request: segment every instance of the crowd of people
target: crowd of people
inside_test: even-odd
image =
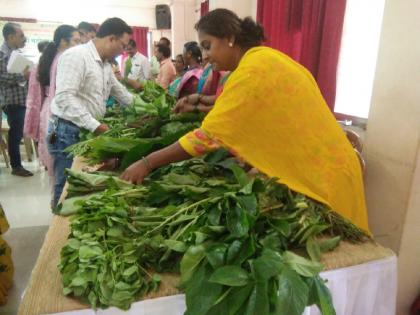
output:
[[[175,112],[198,111],[209,112],[229,73],[222,71],[215,71],[197,42],[189,42],[184,45],[184,51],[172,60],[171,41],[163,36],[154,46],[154,53],[150,60],[138,50],[137,44],[131,37],[131,29],[122,19],[112,18],[104,22],[97,31],[91,23],[82,22],[76,27],[69,25],[60,25],[54,32],[53,41],[40,41],[38,48],[41,55],[37,65],[21,74],[9,74],[6,67],[11,51],[25,47],[26,38],[20,25],[15,23],[7,23],[3,28],[4,43],[2,47],[0,59],[1,82],[6,83],[0,92],[4,97],[3,106],[10,126],[8,143],[13,175],[26,177],[34,174],[22,167],[19,146],[23,136],[33,139],[36,143],[40,162],[48,171],[52,190],[52,206],[56,205],[61,194],[65,181],[64,169],[71,166],[72,160],[63,150],[78,140],[79,128],[85,128],[98,134],[109,130],[107,126],[99,124],[98,120],[104,113],[103,100],[109,107],[117,101],[122,105],[129,105],[133,98],[125,88],[142,90],[144,83],[149,80],[154,80],[178,100]],[[118,64],[116,59],[119,55],[123,64]]]

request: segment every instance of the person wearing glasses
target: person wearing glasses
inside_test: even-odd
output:
[[[51,104],[51,111],[52,115],[49,123],[47,135],[48,151],[52,157],[55,180],[54,186],[53,207],[57,205],[66,180],[64,169],[71,167],[72,159],[64,150],[69,146],[79,141],[79,135],[80,129],[86,129],[97,134],[105,133],[110,128],[105,124],[98,122],[105,114],[107,100],[111,95],[123,106],[133,103],[133,97],[114,75],[112,68],[111,61],[125,50],[128,44],[132,30],[124,21],[118,18],[109,18],[101,25],[94,39],[85,44],[68,49],[62,54],[58,62],[56,81],[56,92]]]

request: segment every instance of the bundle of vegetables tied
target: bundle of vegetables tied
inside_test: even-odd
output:
[[[187,315],[222,314],[275,314],[300,315],[306,306],[316,304],[323,314],[335,314],[329,290],[319,275],[323,268],[320,260],[322,252],[334,249],[342,239],[358,242],[369,239],[365,233],[326,207],[261,175],[251,175],[224,151],[220,150],[203,158],[177,163],[154,171],[141,187],[128,184],[109,174],[95,173],[91,174],[68,171],[71,195],[58,210],[60,214],[71,215],[71,234],[61,253],[59,268],[62,274],[64,294],[74,296],[94,307],[116,306],[127,310],[132,303],[152,290],[158,289],[163,273],[172,272],[180,275],[179,289],[186,294]]]
[[[169,95],[158,85],[152,81],[148,81],[145,85],[144,90],[134,96],[134,105],[123,108],[117,106],[106,111],[105,117],[101,122],[106,123],[111,129],[101,136],[95,136],[91,133],[86,131],[81,134],[81,141],[69,147],[66,151],[73,156],[84,156],[89,164],[96,164],[111,158],[121,158],[121,168],[126,168],[140,157],[166,146],[174,142],[188,132],[198,127],[203,118],[203,114],[189,113],[178,115],[173,114],[172,110],[175,104],[175,99]]]

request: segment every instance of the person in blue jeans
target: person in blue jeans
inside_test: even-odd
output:
[[[10,158],[10,162],[12,169],[12,174],[18,176],[26,177],[34,175],[29,171],[24,169],[21,163],[20,144],[23,137],[23,132],[26,108],[27,83],[30,73],[29,69],[25,69],[23,74],[8,73],[7,69],[7,65],[13,50],[16,50],[24,47],[26,42],[25,36],[19,24],[13,23],[6,23],[2,30],[4,41],[0,48],[0,106],[6,114],[9,126],[8,139],[8,150]]]
[[[64,150],[69,146],[78,142],[80,129],[86,129],[97,134],[101,134],[109,130],[108,126],[99,122],[105,113],[107,99],[112,96],[122,105],[133,104],[133,97],[121,83],[116,79],[110,62],[125,50],[129,41],[132,30],[124,21],[118,18],[107,19],[100,27],[94,39],[83,45],[76,46],[65,51],[60,58],[57,66],[56,87],[56,93],[51,104],[51,111],[52,115],[49,123],[47,136],[48,150],[52,157],[55,180],[54,184],[53,209],[58,204],[66,180],[65,169],[71,167],[73,159]]]

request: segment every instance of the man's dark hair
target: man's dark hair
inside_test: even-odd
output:
[[[131,27],[126,24],[122,19],[115,17],[114,18],[110,18],[108,19],[100,25],[99,29],[96,35],[97,38],[103,38],[107,36],[113,35],[119,37],[123,36],[124,33],[131,35],[132,31]]]
[[[165,59],[170,57],[171,55],[171,50],[168,46],[161,44],[159,44],[155,47],[157,47],[157,51],[161,53]]]
[[[138,47],[137,46],[135,40],[131,39],[130,39],[128,43],[128,45],[134,48]]]
[[[171,42],[168,38],[164,37],[163,37],[161,38],[160,38],[159,42],[164,42],[164,44],[168,47],[170,47],[171,43]]]
[[[83,21],[82,22],[81,21],[77,27],[78,30],[83,30],[87,32],[95,32],[96,34],[96,30],[95,27],[91,24],[87,22]]]
[[[2,31],[4,39],[5,41],[11,35],[17,34],[16,33],[16,29],[21,27],[19,24],[11,22],[9,22],[5,24]]]

